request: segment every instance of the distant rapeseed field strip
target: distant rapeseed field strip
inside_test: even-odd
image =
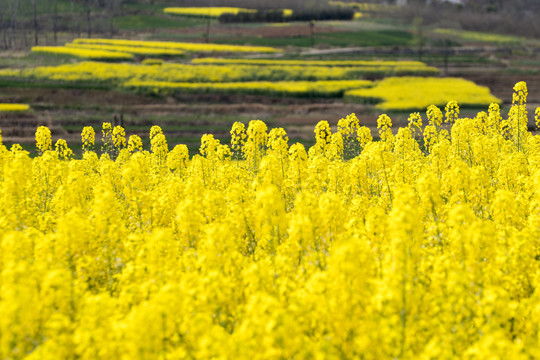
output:
[[[237,14],[241,12],[250,12],[254,13],[258,10],[244,8],[232,7],[168,7],[163,10],[166,14],[174,15],[178,15],[191,17],[214,18],[218,18],[222,15],[227,13],[232,14]]]
[[[433,31],[437,34],[449,36],[462,39],[468,41],[472,41],[492,43],[501,44],[518,44],[523,41],[519,37],[506,35],[494,34],[478,32],[461,30],[452,29],[446,28],[438,28]]]
[[[0,113],[5,112],[22,112],[26,111],[30,109],[30,106],[26,104],[5,103],[4,103],[0,103]]]
[[[154,41],[127,40],[121,39],[92,39],[80,38],[73,41],[74,44],[96,44],[120,46],[147,47],[152,48],[167,49],[180,50],[194,52],[239,52],[243,53],[248,52],[254,52],[269,53],[280,52],[281,50],[272,47],[256,46],[227,45],[219,44],[204,44],[180,42]]]
[[[452,99],[457,100],[462,106],[473,107],[477,107],[484,106],[491,103],[500,103],[501,100],[493,96],[490,92],[489,88],[477,85],[474,82],[459,78],[404,77],[397,78],[392,77],[376,82],[372,88],[350,90],[345,93],[345,97],[354,100],[362,102],[373,102],[377,103],[376,107],[383,111],[407,111],[425,109],[431,104],[442,106]]]
[[[248,65],[271,66],[281,65],[282,66],[311,66],[334,67],[353,67],[365,69],[366,73],[383,73],[387,74],[391,73],[396,74],[434,75],[439,73],[437,68],[429,66],[422,62],[418,61],[398,61],[376,60],[289,60],[257,59],[240,59],[218,58],[197,58],[192,60],[192,64],[223,64],[227,65],[238,64]]]
[[[64,46],[71,48],[81,49],[100,50],[116,52],[121,52],[128,53],[133,55],[146,56],[179,56],[185,53],[180,50],[160,48],[141,47],[133,46],[106,45],[102,44],[89,44],[69,43]]]
[[[141,138],[107,122],[100,130],[85,126],[82,133],[83,155],[78,161],[64,139],[53,143],[50,129],[40,126],[36,132],[37,157],[31,158],[18,144],[0,147],[0,358],[7,359],[433,359],[540,358],[540,187],[540,136],[527,131],[526,83],[517,83],[510,112],[505,116],[496,103],[473,118],[461,118],[457,102],[451,100],[444,109],[430,105],[426,114],[412,113],[407,126],[395,130],[388,115],[378,117],[378,142],[353,113],[339,121],[334,131],[325,120],[315,125],[315,145],[290,144],[285,128],[269,129],[261,120],[232,124],[230,144],[222,143],[209,133],[201,138],[200,153],[190,158],[185,144],[169,149],[166,136],[157,125],[149,129],[150,147],[145,149]],[[537,127],[540,123],[540,107],[535,113]]]
[[[108,51],[100,49],[75,48],[64,46],[34,46],[31,50],[32,52],[53,54],[74,56],[75,57],[84,59],[101,60],[113,60],[117,61],[124,60],[132,60],[133,56],[131,53],[118,51]]]

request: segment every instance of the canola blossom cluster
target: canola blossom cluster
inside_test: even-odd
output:
[[[0,150],[0,359],[335,359],[354,358],[373,359],[477,359],[494,358],[527,359],[540,357],[540,243],[540,137],[527,130],[526,85],[518,82],[509,114],[504,117],[496,103],[473,118],[460,118],[458,102],[450,101],[443,110],[431,105],[426,114],[412,113],[407,127],[393,130],[391,117],[382,114],[378,120],[378,142],[353,113],[340,121],[334,131],[325,120],[315,126],[315,145],[308,149],[298,143],[290,144],[284,128],[269,129],[260,119],[232,125],[230,147],[208,134],[201,138],[200,154],[190,158],[184,144],[169,150],[165,136],[158,126],[150,128],[150,150],[144,149],[140,138],[106,122],[99,133],[87,126],[82,133],[84,155],[77,161],[64,140],[52,143],[50,130],[41,126],[36,133],[37,157],[32,158],[17,145]],[[540,124],[540,110],[535,110],[535,121]]]

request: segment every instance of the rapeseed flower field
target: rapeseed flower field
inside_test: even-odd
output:
[[[110,51],[105,49],[87,48],[76,48],[65,46],[34,46],[31,50],[32,52],[59,55],[68,55],[83,59],[102,60],[112,60],[117,61],[128,60],[132,60],[133,56],[131,53],[118,51]]]
[[[461,106],[472,107],[484,106],[494,102],[500,104],[501,100],[492,95],[489,88],[478,85],[471,81],[460,78],[411,77],[389,77],[375,83],[372,87],[365,89],[355,89],[345,92],[344,96],[354,101],[377,103],[376,107],[383,111],[412,111],[426,108],[430,105],[444,106],[450,100],[455,100],[459,102]]]
[[[258,10],[244,8],[234,7],[168,7],[163,10],[166,14],[174,15],[178,15],[191,17],[214,18],[218,18],[224,14],[237,14],[242,12],[249,13],[253,13]]]
[[[237,52],[242,53],[251,52],[270,53],[281,52],[281,50],[275,48],[263,46],[248,46],[236,45],[214,44],[210,43],[206,44],[200,43],[175,42],[163,41],[149,41],[137,40],[115,39],[91,38],[93,39],[84,38],[74,39],[73,44],[81,45],[82,44],[120,46],[140,47],[147,48],[168,49],[195,52],[224,52],[233,53]]]
[[[4,103],[3,103],[0,103],[0,113],[3,112],[22,112],[26,111],[30,109],[30,106],[27,104]]]
[[[207,134],[201,138],[200,154],[190,158],[184,144],[169,149],[165,135],[157,125],[149,130],[150,148],[144,150],[142,139],[106,122],[101,129],[86,127],[82,130],[83,153],[78,160],[64,139],[53,141],[50,129],[40,126],[36,132],[37,157],[32,158],[18,145],[0,149],[0,358],[11,359],[315,359],[363,358],[368,359],[477,359],[494,358],[527,359],[540,357],[540,273],[538,264],[540,257],[540,137],[528,130],[527,84],[517,83],[510,112],[504,115],[496,102],[472,118],[461,118],[458,103],[452,100],[443,108],[430,106],[426,114],[412,113],[408,126],[394,130],[390,116],[380,115],[376,137],[351,114],[340,120],[335,130],[324,120],[315,126],[315,145],[308,149],[298,143],[290,144],[284,128],[269,129],[260,119],[232,125],[230,146]],[[539,108],[533,115],[540,124]]]

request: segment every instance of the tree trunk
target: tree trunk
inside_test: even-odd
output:
[[[55,45],[57,42],[58,23],[57,4],[57,0],[53,0],[53,23],[53,33]]]
[[[39,34],[37,16],[37,0],[32,0],[33,19],[34,37],[34,44],[36,47],[39,43]]]
[[[113,38],[114,34],[114,20],[116,9],[116,1],[112,0],[110,0],[108,4],[109,4],[109,10],[108,8],[109,16],[109,30],[110,38]]]
[[[15,37],[14,39],[15,33],[16,21],[17,9],[17,5],[15,1],[16,0],[10,0],[10,10],[9,31],[9,36],[8,40],[10,49],[15,47]]]
[[[90,8],[87,8],[86,12],[87,18],[87,37],[90,38],[91,38],[92,33],[91,16],[91,12]]]

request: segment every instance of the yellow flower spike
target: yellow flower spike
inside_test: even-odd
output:
[[[120,149],[126,146],[125,131],[123,127],[119,126],[115,126],[113,129],[112,134],[112,142],[115,148]]]
[[[331,130],[327,120],[322,120],[317,123],[317,124],[314,131],[315,133],[316,144],[320,146],[323,150],[327,144],[330,143],[331,134]]]
[[[434,105],[430,105],[428,108],[426,113],[428,118],[428,124],[433,126],[438,129],[442,124],[443,118],[442,112],[441,111],[438,107]]]
[[[424,129],[424,134],[423,132],[424,140],[424,145],[427,151],[430,151],[437,142],[438,140],[438,133],[436,127],[433,125],[427,125]]]
[[[36,142],[36,146],[39,154],[42,154],[48,150],[51,150],[52,148],[51,132],[50,129],[44,126],[41,126],[37,128],[35,136]]]
[[[528,92],[526,83],[522,81],[517,83],[514,87],[513,99],[512,106],[509,113],[509,120],[512,131],[512,136],[518,150],[519,151],[523,150],[524,137],[527,133],[528,121],[528,117],[526,103]]]
[[[373,138],[371,130],[367,127],[363,126],[358,129],[357,134],[357,139],[360,144],[361,147],[365,149],[366,145],[373,141]]]
[[[289,156],[292,162],[293,161],[306,161],[307,159],[307,154],[304,145],[300,143],[294,143],[289,149]]]
[[[14,153],[22,152],[23,150],[22,146],[20,144],[16,143],[12,145],[10,149],[11,152]]]
[[[186,145],[181,144],[175,146],[167,156],[167,165],[172,172],[178,172],[187,167],[189,159],[189,151]]]
[[[380,115],[377,121],[377,127],[379,130],[379,135],[382,141],[389,142],[392,138],[392,122],[389,116],[385,114],[381,114],[383,115]]]
[[[269,131],[268,137],[268,141],[267,147],[268,145],[269,152],[273,154],[280,159],[287,157],[288,151],[288,137],[286,131],[282,128],[274,128]]]
[[[235,122],[232,127],[231,131],[230,132],[231,138],[231,142],[232,150],[236,153],[240,154],[243,146],[245,145],[247,136],[246,133],[245,125],[243,123],[239,122]]]
[[[251,120],[248,125],[246,134],[247,136],[247,140],[243,150],[245,158],[253,169],[257,169],[258,165],[260,161],[264,155],[266,150],[267,138],[267,126],[263,121],[259,120]]]
[[[161,161],[165,158],[168,152],[168,148],[167,141],[163,133],[156,133],[151,139],[151,152]]]
[[[155,125],[151,127],[150,131],[150,135],[149,136],[151,141],[156,135],[160,134],[163,134],[163,132],[160,126],[157,126]]]
[[[95,145],[95,131],[93,127],[87,126],[83,128],[81,135],[82,145],[85,152],[89,151],[93,149]]]
[[[142,139],[137,135],[130,135],[129,139],[128,140],[128,144],[127,148],[130,153],[134,153],[143,150],[143,146]]]
[[[70,160],[73,155],[73,154],[72,150],[68,147],[67,142],[63,139],[59,139],[55,144],[55,150],[58,155],[59,158],[63,160]]]
[[[459,106],[457,102],[458,101],[453,100],[448,102],[445,108],[445,123],[449,123],[452,124],[459,116]]]
[[[513,89],[514,89],[513,100],[513,104],[520,105],[524,105],[526,102],[527,97],[528,93],[527,86],[525,82],[522,81],[517,83],[516,84]]]
[[[500,108],[498,104],[494,103],[493,103],[489,106],[488,113],[488,119],[489,125],[492,130],[493,134],[500,133],[500,128],[502,119],[500,113]]]

